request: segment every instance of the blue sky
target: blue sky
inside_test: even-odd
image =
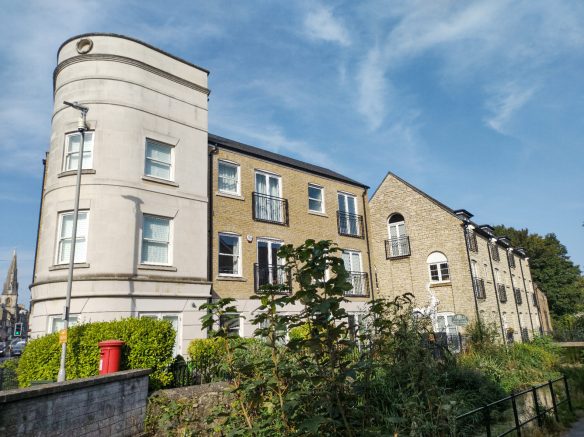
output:
[[[450,206],[470,210],[479,223],[504,224],[544,234],[555,231],[576,263],[584,266],[584,152],[583,143],[584,85],[584,2],[567,1],[376,1],[350,2],[184,1],[162,2],[98,0],[46,2],[48,1],[3,2],[0,26],[0,273],[3,281],[13,247],[19,251],[21,294],[28,301],[37,226],[42,160],[49,143],[52,105],[52,77],[58,47],[68,37],[87,32],[116,32],[137,38],[211,70],[209,131],[334,169],[376,188],[389,169]]]

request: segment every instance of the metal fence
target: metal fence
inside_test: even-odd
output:
[[[512,435],[516,436],[529,435],[534,426],[542,427],[547,419],[553,416],[559,422],[559,409],[565,403],[572,412],[572,406],[568,382],[566,376],[564,376],[519,392],[515,392],[504,398],[456,417],[456,436],[488,436],[486,437]]]
[[[173,380],[171,384],[171,388],[185,387],[195,385],[199,385],[219,381],[227,381],[231,378],[229,374],[216,365],[203,366],[197,365],[191,361],[182,359],[178,359],[170,366],[170,370],[173,376]]]

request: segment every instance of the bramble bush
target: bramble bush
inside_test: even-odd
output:
[[[113,339],[125,341],[122,351],[121,370],[148,368],[154,369],[149,378],[151,389],[162,388],[173,380],[168,368],[173,358],[172,354],[175,338],[175,332],[170,322],[144,318],[128,318],[114,321],[82,324],[71,327],[68,331],[66,370],[68,379],[82,378],[99,375],[99,341]],[[56,380],[59,368],[61,348],[57,332],[29,341],[19,362],[17,370],[19,385],[25,387],[38,380]]]

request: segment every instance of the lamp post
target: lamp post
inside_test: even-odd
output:
[[[76,187],[74,203],[70,256],[68,271],[68,277],[66,295],[66,300],[63,315],[65,336],[61,346],[60,368],[58,374],[58,382],[64,382],[66,378],[65,361],[66,363],[67,333],[69,322],[69,314],[71,297],[73,273],[76,242],[76,237],[78,218],[80,191],[84,148],[84,135],[87,129],[86,119],[86,115],[89,109],[80,105],[76,102],[71,103],[64,100],[64,104],[72,108],[80,111],[80,116],[77,129],[80,134],[81,138],[79,149],[79,155],[76,179]]]

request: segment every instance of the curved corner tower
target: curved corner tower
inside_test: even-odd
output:
[[[47,155],[32,294],[30,328],[32,337],[59,329],[64,308],[70,247],[72,242],[71,227],[80,139],[77,129],[78,111],[64,105],[63,101],[76,102],[89,108],[87,119],[89,130],[85,136],[78,229],[70,315],[72,322],[104,321],[129,317],[151,317],[169,320],[176,326],[178,334],[176,352],[180,353],[189,340],[202,335],[197,308],[210,296],[210,284],[207,277],[208,197],[207,189],[208,71],[141,42],[124,36],[108,34],[87,34],[69,39],[59,48],[57,66],[54,73],[54,103],[50,149]]]

